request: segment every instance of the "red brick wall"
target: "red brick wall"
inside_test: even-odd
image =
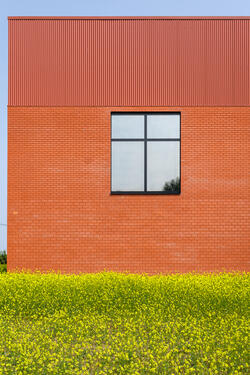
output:
[[[8,112],[9,139],[8,148],[8,269],[57,270],[64,272],[94,272],[104,270],[156,273],[168,272],[249,270],[249,197],[250,189],[248,180],[250,107],[146,107],[113,108],[101,107],[9,107]],[[181,131],[181,196],[110,195],[110,111],[181,111],[182,118]]]

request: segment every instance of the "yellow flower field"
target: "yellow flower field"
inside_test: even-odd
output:
[[[184,275],[154,276],[123,274],[106,272],[97,274],[76,275],[12,273],[0,274],[0,374],[32,374],[36,375],[59,374],[115,374],[119,375],[160,374],[249,374],[249,274],[234,274],[202,275],[190,274]]]

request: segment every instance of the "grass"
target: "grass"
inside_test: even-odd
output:
[[[109,273],[78,275],[7,273],[0,275],[0,374],[72,374],[134,374],[212,374],[248,374],[248,367],[249,279],[249,274],[227,274],[150,276]]]

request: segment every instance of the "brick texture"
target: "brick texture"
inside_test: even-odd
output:
[[[182,272],[230,271],[234,270],[249,271],[249,198],[250,192],[249,179],[249,134],[250,112],[249,107],[114,107],[8,107],[8,270],[31,270],[71,272],[95,272],[103,270],[155,273]],[[179,196],[110,195],[110,131],[112,111],[181,111],[181,192]]]

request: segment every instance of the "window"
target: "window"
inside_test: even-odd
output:
[[[180,113],[173,112],[169,113],[112,113],[111,118],[111,194],[180,194]]]

